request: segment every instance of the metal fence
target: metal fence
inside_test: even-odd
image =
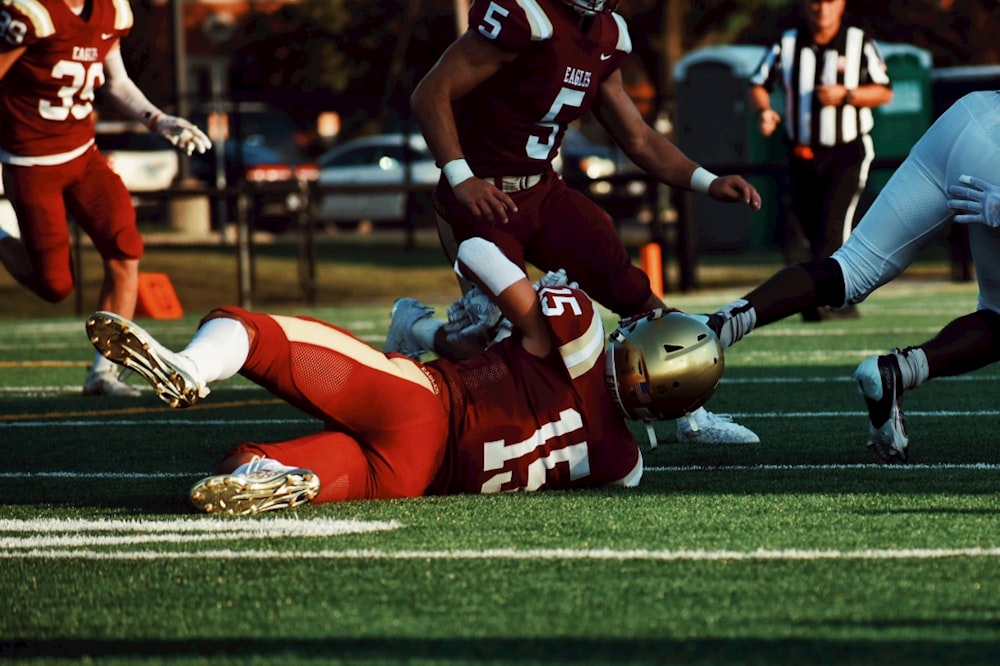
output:
[[[296,180],[276,183],[241,182],[229,187],[193,186],[176,185],[163,191],[135,193],[136,200],[156,203],[168,209],[183,200],[207,200],[207,209],[217,211],[216,216],[200,221],[204,226],[201,234],[208,240],[216,236],[221,244],[232,244],[237,266],[237,292],[241,306],[250,308],[255,300],[254,273],[254,230],[258,227],[253,200],[264,191],[271,195],[282,195],[295,204],[288,207],[288,233],[293,235],[298,248],[297,265],[300,295],[307,304],[314,305],[317,300],[317,254],[319,226],[315,216],[315,207],[320,198],[327,193],[369,194],[390,192],[430,196],[432,187],[424,185],[320,185],[313,181]],[[605,179],[612,182],[641,179],[647,183],[647,205],[653,213],[649,229],[649,241],[660,244],[664,287],[668,291],[688,292],[698,288],[698,255],[692,200],[693,194],[685,190],[667,188],[646,174],[613,175]],[[707,164],[703,166],[717,173],[738,173],[746,177],[757,176],[777,178],[787,170],[786,163],[742,164]],[[957,279],[971,279],[971,262],[966,247],[960,243],[951,249],[952,275]],[[418,226],[408,210],[402,226],[398,227],[404,248],[413,249]],[[83,270],[80,260],[84,242],[82,235],[74,225],[74,253],[78,269]],[[903,160],[894,158],[874,161],[873,168],[895,170]],[[677,285],[667,284],[668,266],[673,260],[677,266]],[[84,311],[79,287],[76,296],[76,308],[79,314]],[[235,227],[235,239],[226,239],[225,226]],[[223,211],[234,211],[233,219],[218,219]],[[662,215],[664,205],[672,209],[673,215]],[[586,182],[570,182],[571,186],[585,188]],[[406,196],[409,205],[414,197]],[[670,217],[671,223],[662,222]]]

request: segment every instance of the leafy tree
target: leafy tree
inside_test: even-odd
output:
[[[456,10],[465,0],[300,0],[271,13],[254,12],[241,23],[233,47],[230,83],[234,96],[263,100],[284,108],[307,124],[317,111],[332,109],[341,112],[344,134],[408,125],[408,97],[416,84],[456,36]],[[733,43],[767,44],[781,28],[795,20],[801,0],[622,0],[619,10],[629,21],[635,54],[625,69],[627,83],[646,84],[656,91],[655,108],[669,109],[673,94],[672,67],[694,48]],[[1000,0],[848,0],[851,16],[883,41],[911,43],[931,51],[936,67],[1000,63],[1000,43],[995,39]],[[132,0],[137,23],[124,52],[131,73],[154,100],[163,103],[172,99],[173,75],[169,35],[164,28],[164,4],[158,0]]]

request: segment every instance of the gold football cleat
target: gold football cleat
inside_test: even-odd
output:
[[[255,469],[223,475],[209,476],[195,483],[189,494],[190,500],[196,509],[205,513],[240,515],[253,515],[264,512],[296,507],[315,498],[319,491],[320,484],[318,476],[309,470],[272,464],[270,469]]]
[[[97,350],[107,358],[143,377],[154,389],[159,398],[173,408],[184,408],[194,405],[199,399],[208,395],[209,388],[199,385],[193,363],[184,357],[167,349],[158,343],[150,334],[133,322],[113,313],[101,311],[93,314],[86,322],[87,332],[91,342]]]

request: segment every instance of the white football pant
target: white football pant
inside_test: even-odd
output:
[[[967,174],[1000,184],[1000,91],[979,91],[962,97],[934,123],[914,146],[909,155],[887,183],[844,245],[833,254],[844,272],[846,303],[859,303],[876,289],[894,279],[915,260],[929,243],[942,237],[943,230],[949,225],[954,211],[947,207],[947,187],[958,182],[959,176]],[[1000,312],[1000,230],[980,224],[969,224],[971,249],[980,289],[978,308]]]

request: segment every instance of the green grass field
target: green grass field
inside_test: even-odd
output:
[[[763,442],[752,446],[692,446],[673,443],[673,423],[659,424],[660,446],[649,453],[640,489],[466,496],[312,506],[274,515],[238,519],[193,515],[186,506],[186,490],[235,442],[278,440],[312,431],[319,425],[239,378],[217,386],[206,401],[189,410],[170,411],[148,391],[138,400],[87,399],[77,395],[90,355],[81,318],[65,315],[0,320],[0,559],[0,654],[7,663],[196,664],[508,664],[996,664],[1000,658],[1000,420],[995,397],[998,369],[932,382],[907,396],[912,465],[880,467],[865,448],[866,417],[849,375],[864,356],[925,340],[947,321],[976,307],[974,285],[907,280],[884,289],[861,306],[861,319],[806,325],[795,318],[758,331],[727,354],[727,374],[710,406],[757,430]],[[318,307],[314,314],[346,325],[378,347],[388,325],[387,301],[374,304]],[[167,345],[181,346],[194,331],[200,308],[175,321],[142,321]],[[672,299],[687,311],[707,311],[743,292],[723,289]]]

